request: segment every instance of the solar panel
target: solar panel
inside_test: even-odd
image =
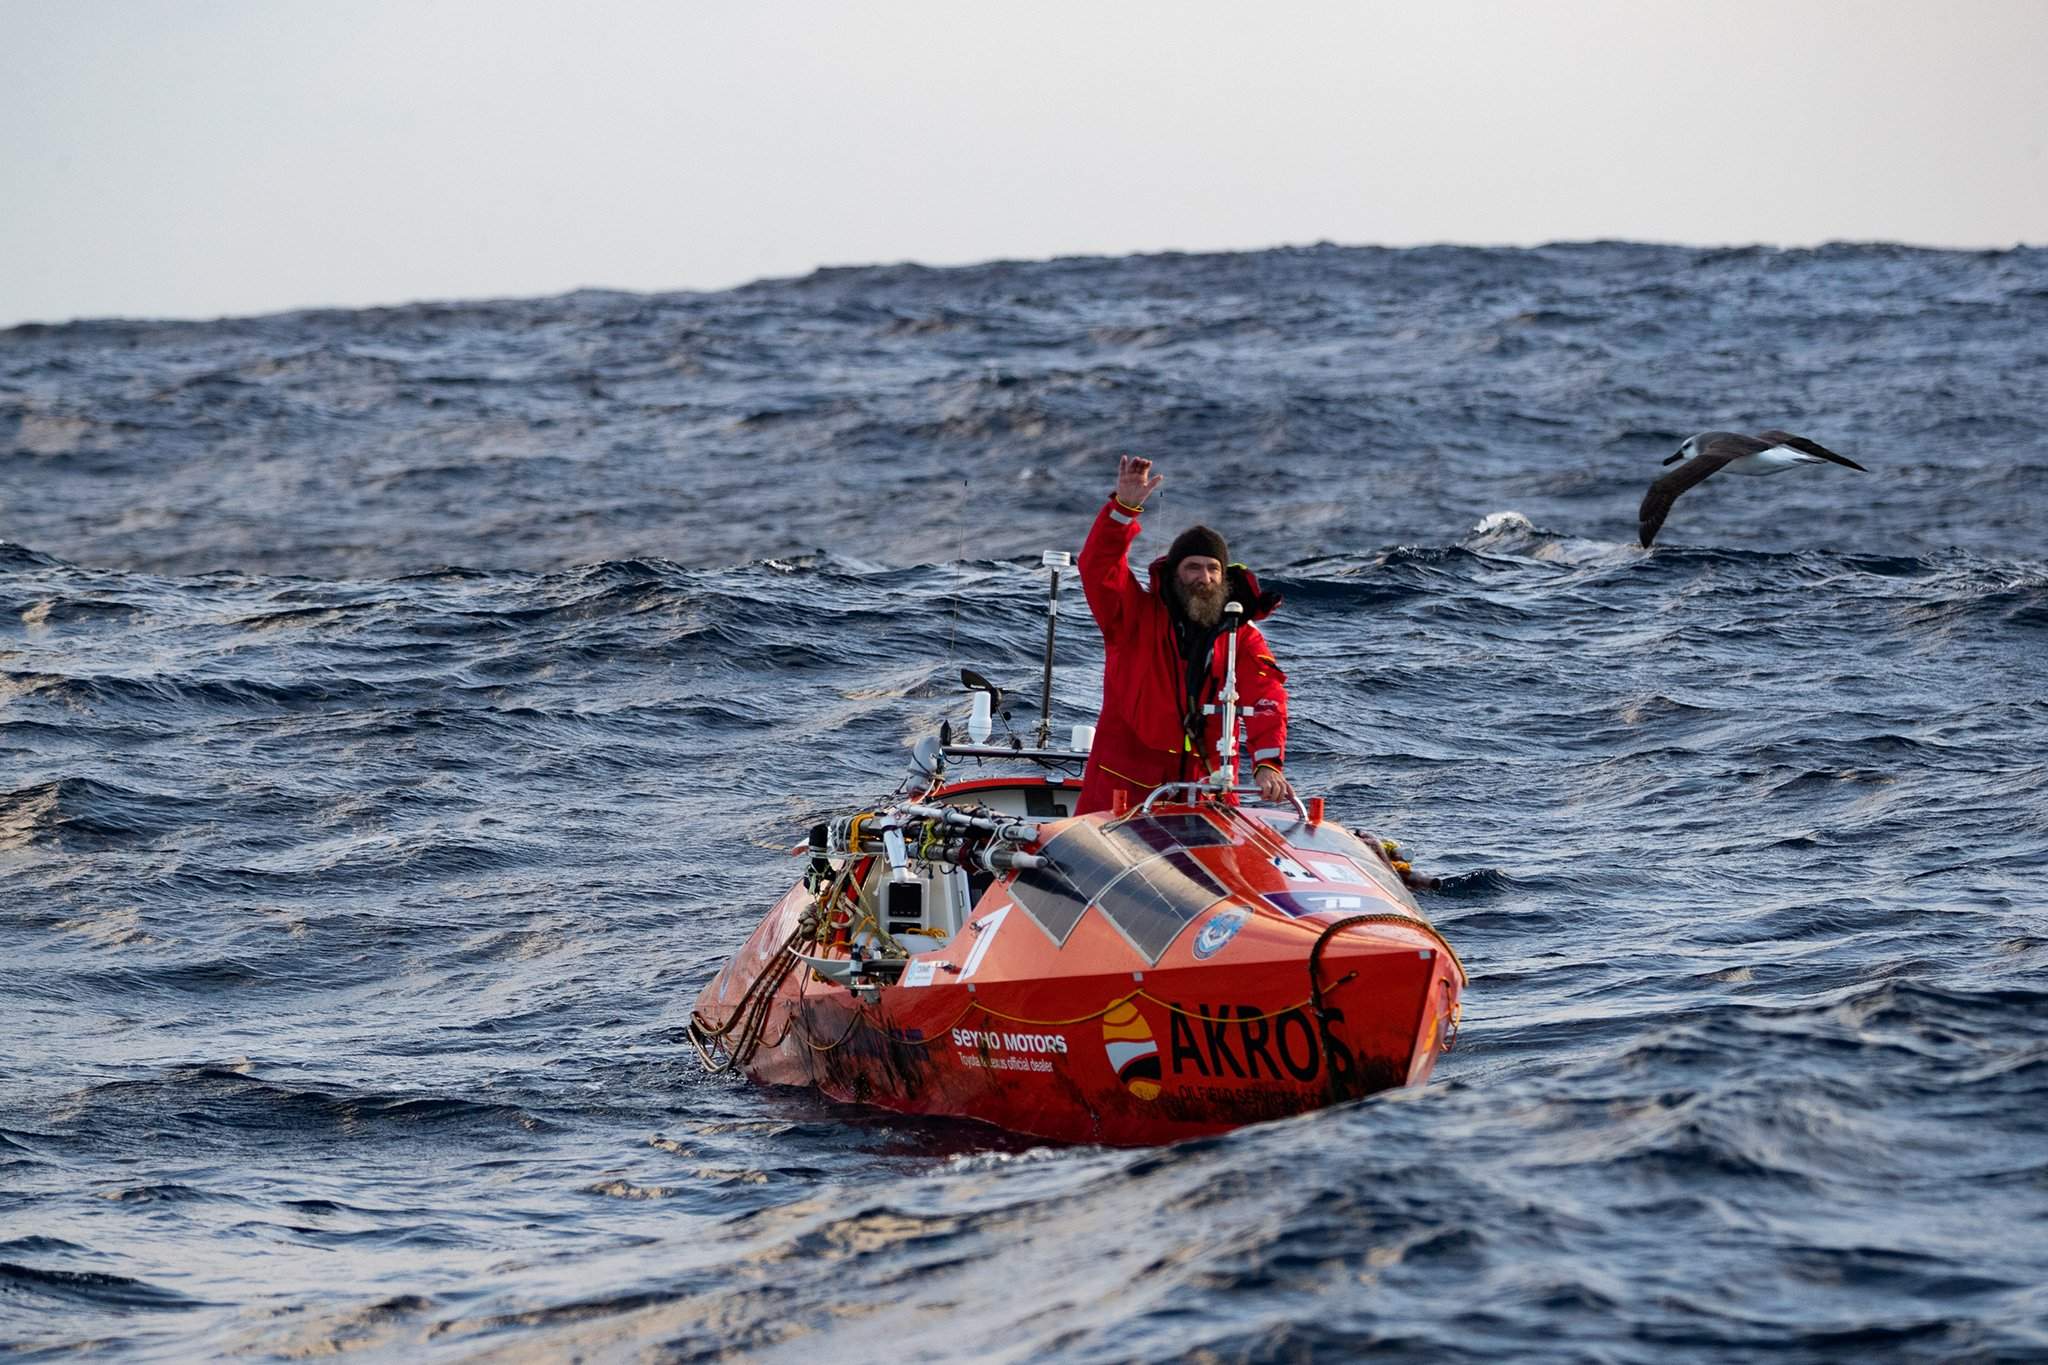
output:
[[[1206,816],[1197,812],[1170,812],[1157,815],[1133,816],[1108,828],[1109,835],[1130,848],[1164,853],[1178,848],[1226,845],[1235,841]]]
[[[1186,851],[1180,849],[1142,863],[1119,878],[1099,899],[1098,908],[1148,961],[1154,963],[1188,923],[1225,896],[1225,888]]]
[[[1019,872],[1011,894],[1056,943],[1063,944],[1090,902],[1138,859],[1134,854],[1104,836],[1094,824],[1076,824],[1061,832],[1039,851],[1047,865]]]

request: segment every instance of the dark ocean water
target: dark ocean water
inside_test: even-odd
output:
[[[1599,244],[1527,250],[1353,250],[833,271],[716,294],[604,295],[173,324],[112,322],[0,331],[0,1342],[29,1358],[754,1359],[1780,1361],[2048,1359],[2048,252],[1728,251]],[[1075,548],[1125,449],[1153,456],[1169,478],[1141,550],[1204,518],[1290,599],[1267,632],[1294,679],[1293,775],[1451,881],[1427,906],[1473,970],[1462,1041],[1428,1087],[1159,1151],[1046,1148],[970,1125],[907,1121],[702,1075],[680,1031],[694,994],[794,874],[784,851],[812,820],[894,786],[910,740],[959,712],[962,664],[1035,692],[1041,548]],[[1659,460],[1695,429],[1776,426],[1812,435],[1870,468],[1711,481],[1682,498],[1653,554],[1634,546],[1634,509]],[[1090,718],[1100,647],[1068,617],[1059,721]]]

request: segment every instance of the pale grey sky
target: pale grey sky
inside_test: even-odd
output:
[[[2048,0],[1555,0],[1356,0],[1352,3],[1036,0],[1029,4],[413,0],[0,0],[0,324],[92,316],[212,316],[299,307],[544,294],[580,287],[713,288],[835,264],[1263,247],[1291,243],[1529,243],[1601,237],[1704,243],[1806,244],[1841,239],[1994,247],[2048,242]]]

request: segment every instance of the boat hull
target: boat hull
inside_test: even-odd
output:
[[[777,1018],[748,1073],[765,1082],[812,1086],[830,1097],[914,1114],[965,1117],[1061,1141],[1148,1144],[1221,1132],[1244,1124],[1280,1118],[1427,1079],[1456,1002],[1438,963],[1407,953],[1333,958],[1330,964],[1358,974],[1327,997],[1320,1017],[1310,1002],[1304,969],[1240,975],[1210,968],[1164,973],[1135,984],[1129,974],[994,988],[885,989],[872,1004],[836,988],[795,992],[778,1002]]]
[[[1224,893],[1155,948],[1144,927],[1091,903],[1070,924],[1032,906],[1023,886],[998,884],[982,898],[970,923],[943,948],[911,957],[899,984],[839,984],[787,958],[812,895],[793,887],[698,1000],[696,1019],[714,1029],[749,1014],[748,1036],[717,1039],[753,1080],[814,1088],[828,1097],[913,1114],[967,1118],[1058,1141],[1143,1145],[1211,1134],[1423,1082],[1455,1035],[1465,975],[1454,954],[1392,880],[1325,853],[1295,849],[1254,829],[1241,845],[1202,850],[1204,868]]]

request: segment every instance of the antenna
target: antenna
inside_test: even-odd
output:
[[[1048,746],[1051,729],[1052,674],[1061,577],[1061,571],[1072,564],[1071,552],[1047,550],[1042,554],[1042,564],[1051,570],[1050,575],[1041,701],[1041,713],[1036,745],[1042,750]]]
[[[1219,788],[1226,790],[1237,787],[1238,781],[1238,749],[1236,732],[1238,695],[1237,686],[1237,628],[1242,623],[1243,607],[1238,601],[1227,601],[1224,609],[1228,638],[1226,676],[1222,698],[1223,716],[1219,755],[1221,762],[1215,776]]]

